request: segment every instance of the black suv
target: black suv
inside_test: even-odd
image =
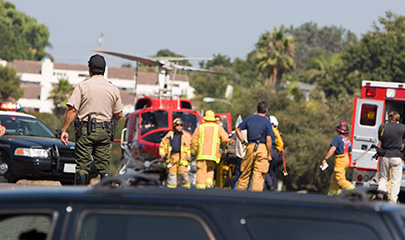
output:
[[[0,120],[2,125],[6,128],[5,135],[0,138],[0,174],[4,175],[8,182],[13,183],[20,179],[53,180],[59,181],[63,184],[73,184],[74,180],[75,170],[74,150],[75,146],[74,143],[69,142],[67,146],[64,145],[53,131],[42,122],[33,116],[23,113],[8,111],[0,111]]]
[[[260,193],[213,189],[202,190],[192,189],[173,189],[149,186],[135,187],[126,185],[130,181],[115,177],[101,179],[100,183],[92,187],[34,187],[0,191],[0,230],[2,239],[16,239],[23,232],[35,231],[47,235],[48,239],[60,240],[153,239],[191,239],[195,240],[206,239],[250,239],[315,240],[334,239],[357,240],[362,239],[377,240],[405,239],[404,219],[405,215],[405,206],[400,204],[396,205],[381,201],[369,201],[367,194],[358,190],[335,197],[321,195],[280,192],[264,192]]]

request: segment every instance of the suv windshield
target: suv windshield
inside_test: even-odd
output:
[[[33,136],[37,136],[55,138],[55,134],[43,123],[39,120],[35,118],[26,117],[22,116],[14,116],[4,115],[0,117],[1,124],[6,128],[5,135],[14,135]]]

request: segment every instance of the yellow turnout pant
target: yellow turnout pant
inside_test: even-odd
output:
[[[349,158],[347,154],[342,154],[340,155],[336,155],[335,158],[335,165],[334,172],[331,179],[331,183],[329,188],[328,195],[334,195],[338,194],[339,186],[346,190],[350,190],[355,188],[351,182],[346,179],[346,172],[349,166]]]

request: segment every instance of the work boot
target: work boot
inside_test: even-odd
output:
[[[74,185],[87,185],[88,183],[87,184],[88,175],[86,174],[82,174],[78,172],[76,172],[75,177],[75,181]]]

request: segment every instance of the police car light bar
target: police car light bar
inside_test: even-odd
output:
[[[15,111],[21,109],[21,105],[19,103],[5,102],[1,102],[0,105],[0,110],[9,111]]]

